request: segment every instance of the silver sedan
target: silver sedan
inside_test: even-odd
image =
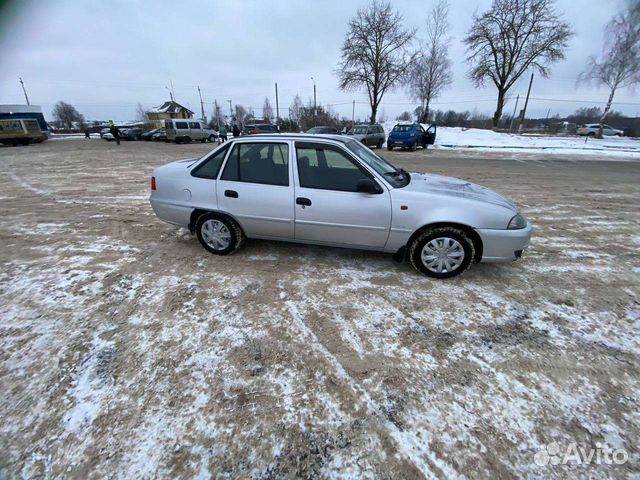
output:
[[[190,229],[208,252],[218,255],[232,254],[241,246],[245,237],[391,252],[397,260],[409,260],[418,271],[431,277],[446,278],[460,274],[474,262],[512,261],[520,258],[529,244],[532,228],[511,201],[491,189],[453,178],[407,171],[395,167],[353,138],[335,135],[286,134],[240,137],[223,144],[202,158],[178,161],[155,169],[152,176],[150,202],[157,216],[164,221]]]

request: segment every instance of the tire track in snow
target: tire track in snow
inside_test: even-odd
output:
[[[382,409],[363,387],[345,370],[341,363],[327,348],[307,323],[303,315],[292,300],[286,300],[285,303],[296,323],[302,331],[311,341],[311,345],[323,355],[334,368],[334,372],[353,390],[364,403],[367,413],[378,419],[379,423],[395,441],[398,451],[404,458],[409,460],[427,478],[459,478],[458,472],[449,465],[439,459],[430,451],[424,452],[422,446],[413,434],[402,431],[390,421],[380,418],[379,413]],[[416,451],[429,455],[427,462],[420,457]]]

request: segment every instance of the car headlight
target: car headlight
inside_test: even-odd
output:
[[[525,218],[519,213],[513,217],[509,222],[507,229],[522,229],[526,227],[527,226],[527,222]]]

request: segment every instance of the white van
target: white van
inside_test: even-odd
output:
[[[174,141],[177,143],[187,143],[198,140],[204,143],[208,140],[213,143],[216,140],[217,136],[216,132],[208,127],[203,121],[191,119],[165,119],[165,126],[166,136],[168,141]]]

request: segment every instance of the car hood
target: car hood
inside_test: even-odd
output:
[[[428,193],[459,197],[471,199],[505,207],[510,209],[517,213],[519,209],[511,200],[488,188],[452,177],[414,172],[411,172],[411,182],[402,189],[419,193]]]

